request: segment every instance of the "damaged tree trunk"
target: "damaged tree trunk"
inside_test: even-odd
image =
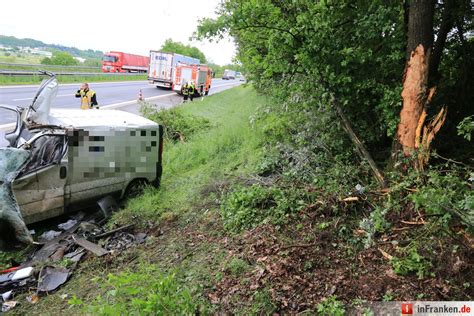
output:
[[[409,157],[413,155],[419,147],[429,145],[428,138],[423,139],[424,130],[428,128],[424,126],[426,115],[426,108],[434,93],[435,89],[428,89],[429,67],[430,54],[433,43],[433,21],[435,1],[431,0],[414,0],[409,2],[406,56],[407,56],[405,69],[403,78],[402,103],[402,109],[400,113],[400,120],[397,130],[397,140],[405,157]],[[436,128],[432,128],[430,140],[439,129],[444,121],[446,111],[442,110],[436,123]],[[414,167],[420,167],[420,163],[426,159],[421,160],[419,159],[414,161]]]
[[[419,127],[420,118],[424,119],[424,106],[427,93],[428,71],[428,57],[423,45],[419,44],[411,54],[410,58],[406,67],[403,85],[402,95],[403,105],[400,114],[400,120],[397,133],[398,140],[402,146],[402,149],[405,156],[410,156],[416,148],[417,137],[417,130]]]

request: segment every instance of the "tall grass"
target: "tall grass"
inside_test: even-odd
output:
[[[200,193],[204,187],[216,181],[220,181],[225,178],[228,173],[243,173],[257,162],[261,156],[260,144],[262,136],[259,130],[252,127],[249,118],[254,112],[257,106],[266,100],[262,97],[257,95],[253,88],[247,87],[238,87],[203,99],[195,99],[194,102],[179,106],[177,110],[191,117],[203,117],[211,122],[211,126],[192,135],[185,142],[171,143],[165,143],[162,184],[160,189],[148,188],[142,196],[132,200],[124,211],[116,214],[116,221],[129,221],[133,218],[139,218],[141,222],[151,221],[159,222],[162,215],[168,216],[170,212],[177,214],[183,213],[197,203],[202,203]]]

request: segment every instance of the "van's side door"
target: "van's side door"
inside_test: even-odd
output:
[[[68,170],[67,167],[67,145],[65,135],[42,135],[27,143],[32,153],[32,157],[26,166],[22,175],[13,182],[13,190],[21,211],[24,221],[28,224],[57,216],[65,212],[65,188]]]

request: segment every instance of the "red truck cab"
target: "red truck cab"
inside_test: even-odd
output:
[[[136,55],[120,52],[112,51],[104,54],[102,61],[102,72],[112,72],[116,73],[118,72],[122,73],[129,72],[147,72],[149,64],[149,58],[145,56]]]

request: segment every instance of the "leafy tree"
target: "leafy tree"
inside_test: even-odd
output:
[[[448,14],[444,14],[448,8],[447,1],[412,0],[405,3],[401,1],[333,1],[327,0],[315,1],[305,0],[291,1],[225,0],[218,6],[216,19],[205,18],[201,20],[195,35],[197,39],[220,39],[229,33],[238,45],[237,57],[260,90],[287,100],[305,96],[302,100],[314,104],[314,110],[324,115],[327,110],[336,112],[334,96],[340,106],[342,114],[346,115],[355,132],[368,147],[377,153],[385,153],[382,157],[387,160],[400,121],[402,81],[408,51],[420,40],[413,36],[419,29],[419,24],[423,24],[423,34],[419,36],[425,41],[435,33],[438,40],[432,54],[438,53],[457,42],[463,43],[463,49],[451,49],[437,58],[439,73],[433,76],[433,82],[443,82],[436,96],[442,96],[450,91],[446,87],[447,82],[437,79],[455,73],[448,85],[452,86],[460,79],[456,75],[463,72],[463,67],[449,56],[457,55],[463,60],[471,60],[466,38],[472,29],[472,17],[467,0],[454,0],[458,9]],[[452,21],[448,26],[449,32],[445,31],[443,15],[448,15]],[[317,106],[317,100],[324,100],[332,106],[322,108]],[[439,109],[438,99],[434,98],[432,109]],[[455,104],[455,100],[444,99],[448,107]],[[462,108],[465,113],[470,106],[464,100]],[[410,29],[409,21],[414,23],[415,29]],[[467,91],[462,89],[459,97]],[[472,97],[471,92],[465,99]],[[441,72],[448,67],[448,72]]]
[[[63,66],[77,65],[78,61],[70,54],[66,52],[57,51],[55,52],[54,52],[51,58],[46,57],[41,60],[42,65],[43,64],[50,65],[65,65]]]
[[[175,42],[171,39],[167,39],[160,49],[160,51],[170,53],[176,53],[192,57],[199,59],[202,64],[206,63],[206,58],[204,54],[198,48],[190,46],[191,45],[185,45],[179,42]]]

